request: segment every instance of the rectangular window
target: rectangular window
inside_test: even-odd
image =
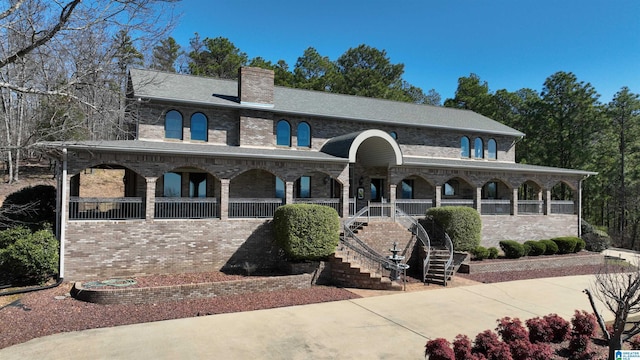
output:
[[[403,180],[401,183],[401,198],[404,199],[413,199],[414,197],[413,193],[414,181],[410,179],[406,179],[408,180]]]
[[[306,176],[301,176],[298,182],[298,197],[301,198],[310,198],[311,196],[311,186],[310,177]]]
[[[163,177],[163,184],[164,182],[163,193],[164,197],[181,197],[181,175],[177,173],[165,173]]]
[[[275,179],[275,194],[276,198],[284,199],[285,197],[285,185],[284,181],[277,177]]]

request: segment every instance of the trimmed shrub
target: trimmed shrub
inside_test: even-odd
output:
[[[499,244],[504,253],[507,258],[512,259],[516,259],[524,256],[525,251],[523,245],[515,241],[511,240],[504,240],[499,242]]]
[[[551,342],[558,343],[562,342],[567,339],[570,335],[571,325],[568,321],[556,314],[550,314],[543,317],[544,320],[547,324],[549,331],[551,335],[550,340]]]
[[[450,237],[453,243],[455,251],[473,251],[476,247],[480,245],[482,224],[480,216],[476,210],[468,207],[456,206],[448,207],[430,208],[427,212],[427,216],[432,216],[435,222],[439,224]]]
[[[294,261],[319,260],[333,253],[339,241],[340,221],[337,212],[332,208],[320,205],[302,204],[289,204],[278,207],[273,217],[275,239],[277,244],[281,247],[289,259]]]
[[[526,320],[526,325],[529,331],[529,341],[533,343],[540,343],[551,342],[552,336],[551,332],[549,328],[548,324],[545,319],[538,317],[537,317]]]
[[[583,310],[581,311],[576,310],[573,317],[571,321],[573,328],[573,334],[582,335],[586,335],[587,337],[591,337],[595,334],[597,326],[597,321],[595,316]]]
[[[34,231],[45,229],[50,225],[55,223],[56,197],[56,191],[55,187],[48,185],[37,185],[24,188],[8,195],[2,204],[0,211],[8,220],[7,227],[1,229],[3,230],[11,227],[20,226],[25,226]]]
[[[507,343],[511,343],[519,340],[528,341],[529,335],[528,331],[523,325],[521,321],[517,318],[504,317],[504,318],[498,320],[498,325],[496,329],[497,333],[501,336],[502,340]]]
[[[455,356],[455,360],[465,360],[473,358],[472,351],[472,344],[470,339],[467,335],[460,334],[456,336],[453,342],[453,351]]]
[[[583,239],[576,237],[576,245],[574,249],[574,253],[577,253],[585,249],[586,245],[585,241]]]
[[[555,353],[549,344],[543,343],[535,343],[533,344],[526,340],[517,340],[508,344],[512,354],[513,359],[519,360],[523,359],[530,360],[547,360],[551,358]]]
[[[522,246],[524,250],[524,252],[523,256],[527,256],[531,250],[531,246],[530,245],[526,243],[522,243]]]
[[[425,356],[428,356],[429,360],[455,360],[454,352],[451,348],[450,343],[446,339],[442,338],[438,338],[433,340],[428,341],[425,346]]]
[[[508,345],[500,340],[497,334],[490,330],[486,330],[480,333],[476,336],[472,350],[472,353],[483,354],[488,360],[512,360],[511,352]]]
[[[544,240],[539,240],[539,242],[544,243],[546,247],[544,255],[553,255],[557,253],[558,251],[558,246],[555,242],[551,240],[546,239]]]
[[[577,243],[578,239],[577,237],[558,237],[556,238],[552,238],[551,240],[557,244],[558,248],[558,254],[566,254],[573,253]]]
[[[537,241],[531,240],[524,242],[524,245],[528,245],[530,247],[530,251],[528,253],[529,256],[539,256],[544,254],[546,250],[546,246],[544,243]]]
[[[497,259],[499,255],[499,250],[495,247],[492,247],[488,248],[488,258],[491,259]]]
[[[3,274],[8,274],[7,280],[17,284],[32,284],[41,283],[45,281],[51,276],[56,274],[58,269],[59,253],[59,242],[50,230],[40,230],[33,233],[28,229],[23,227],[9,229],[0,232],[0,269]]]
[[[583,238],[585,243],[585,249],[589,251],[596,252],[600,252],[607,249],[611,246],[611,239],[609,235],[605,231],[594,229],[593,233],[583,234]]]
[[[489,250],[486,248],[482,246],[477,246],[472,252],[472,254],[476,260],[482,260],[486,259],[489,255]]]

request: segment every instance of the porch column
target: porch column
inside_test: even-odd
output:
[[[545,190],[545,199],[544,204],[545,206],[544,211],[544,215],[550,215],[551,213],[551,190],[549,189],[547,190]]]
[[[294,202],[294,182],[288,181],[287,180],[285,187],[285,204],[293,204]]]
[[[514,188],[512,191],[512,208],[511,215],[518,215],[518,188]]]
[[[348,183],[344,183],[342,187],[342,195],[341,193],[342,200],[342,212],[341,216],[344,218],[348,218],[350,215],[350,199],[349,195],[350,191],[350,186]]]
[[[477,187],[476,190],[475,199],[475,203],[476,209],[480,215],[481,213],[482,215],[482,187]]]
[[[441,207],[442,189],[442,185],[436,185],[435,188],[435,202],[434,206],[437,207]]]
[[[396,195],[397,185],[395,184],[390,184],[389,187],[389,202],[393,204],[394,207],[395,205],[396,199]]]
[[[544,214],[545,212],[544,203],[544,199],[543,192],[544,191],[540,190],[537,195],[537,200],[540,202],[538,206],[538,214]]]
[[[153,221],[155,213],[155,203],[156,183],[157,177],[145,177],[146,183],[146,192],[145,215],[145,221]]]
[[[220,220],[227,220],[229,217],[229,199],[230,179],[220,179],[220,204],[219,202],[220,208]]]

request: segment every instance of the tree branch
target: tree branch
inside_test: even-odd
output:
[[[90,107],[95,110],[99,110],[96,106],[86,101],[85,101],[74,95],[66,92],[55,90],[42,90],[33,88],[29,88],[17,86],[6,82],[0,81],[0,88],[6,88],[16,92],[27,94],[33,94],[42,95],[55,96],[68,97]]]
[[[9,8],[0,14],[0,20],[5,18],[9,16],[19,9],[21,6],[25,1],[26,0],[20,0],[18,1],[17,1]]]
[[[80,4],[81,0],[73,0],[62,8],[58,22],[51,28],[37,33],[35,34],[41,33],[41,35],[36,37],[35,35],[30,44],[18,50],[12,55],[0,60],[0,69],[11,63],[16,61],[40,46],[46,43],[58,33],[69,20],[69,19],[77,5]]]
[[[606,326],[606,325],[602,316],[595,306],[595,302],[591,293],[587,288],[583,292],[588,296],[590,303],[595,314],[599,325],[604,336],[608,342],[611,338],[611,334],[607,331]]]

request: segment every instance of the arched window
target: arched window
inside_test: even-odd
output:
[[[495,160],[497,159],[497,145],[495,140],[494,139],[490,139],[487,144],[488,152],[488,159]]]
[[[474,156],[476,159],[480,159],[484,158],[484,149],[483,140],[479,137],[475,139],[474,144]]]
[[[276,132],[276,144],[282,146],[291,146],[291,127],[289,123],[285,120],[281,120],[277,123]]]
[[[464,136],[462,136],[460,141],[461,157],[464,158],[469,158],[470,156],[470,141],[468,137]]]
[[[207,141],[208,126],[208,122],[207,117],[202,113],[198,112],[191,115],[191,140]]]
[[[182,139],[182,135],[183,119],[181,113],[175,110],[171,110],[166,113],[165,118],[165,138],[172,139]]]
[[[302,122],[298,125],[297,130],[297,146],[300,147],[311,147],[311,135],[310,128],[309,124],[305,122]]]
[[[181,174],[176,173],[172,172],[168,172],[163,175],[163,184],[164,182],[163,191],[163,197],[181,197],[182,193],[181,188],[182,190],[181,179]]]

